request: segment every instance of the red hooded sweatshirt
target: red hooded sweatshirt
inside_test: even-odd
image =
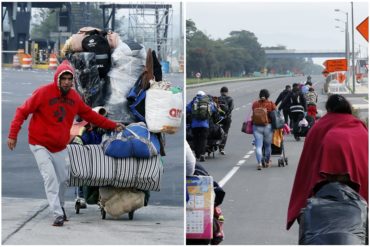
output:
[[[349,175],[350,181],[356,185],[358,193],[368,202],[368,131],[365,125],[359,120],[350,114],[332,113],[328,113],[316,123],[306,137],[303,149],[297,169],[289,204],[287,222],[287,229],[289,229],[294,222],[299,216],[301,209],[305,207],[309,197],[313,196],[313,190],[316,185],[326,179],[326,175]]]
[[[64,61],[57,69],[54,75],[54,81],[39,88],[34,91],[31,97],[26,100],[21,106],[17,108],[16,112],[10,127],[9,138],[16,139],[19,132],[24,121],[32,114],[29,126],[29,143],[32,145],[40,145],[45,147],[51,152],[58,152],[64,149],[69,142],[70,134],[70,130],[76,115],[78,115],[85,120],[105,129],[115,129],[116,123],[100,115],[92,110],[89,106],[84,103],[78,93],[72,87],[66,95],[62,96],[59,86],[59,78],[63,73],[68,72],[74,76],[74,69],[69,65],[68,61]]]

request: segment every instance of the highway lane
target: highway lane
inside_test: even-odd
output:
[[[14,151],[10,151],[7,147],[6,142],[8,134],[9,126],[15,112],[16,107],[23,103],[26,98],[29,97],[34,90],[41,85],[51,81],[53,77],[53,72],[40,70],[33,70],[27,71],[8,69],[3,69],[2,72],[2,168],[2,196],[11,197],[36,198],[46,198],[43,186],[42,178],[38,170],[37,165],[28,145],[28,120],[24,123],[22,129],[19,134],[17,146]],[[180,131],[174,135],[166,135],[166,149],[167,156],[163,157],[164,163],[164,175],[161,184],[161,192],[151,192],[150,205],[160,205],[183,206],[183,177],[184,173],[183,156],[183,128]],[[172,82],[177,86],[183,86],[183,74],[164,74],[164,78]],[[74,200],[74,188],[69,188],[67,192],[67,200]]]
[[[227,84],[230,96],[234,98],[235,109],[232,116],[232,123],[226,148],[226,155],[222,156],[217,152],[215,158],[210,158],[201,163],[217,181],[221,182],[226,193],[225,200],[221,207],[225,217],[224,229],[225,237],[224,244],[297,244],[298,238],[298,224],[294,225],[290,231],[285,231],[286,214],[295,172],[303,145],[304,139],[299,142],[295,141],[292,135],[285,136],[285,149],[289,164],[287,167],[277,167],[278,157],[272,156],[273,167],[259,171],[255,169],[257,165],[252,140],[253,136],[244,134],[240,130],[242,122],[250,108],[253,101],[257,99],[260,89],[267,88],[271,93],[270,99],[274,101],[287,84],[304,81],[305,77],[288,77],[286,78],[237,82]],[[202,90],[212,95],[219,95],[219,89],[226,84],[219,84],[187,89],[187,103],[192,99],[198,90]],[[319,82],[315,87],[320,100],[319,108],[322,109],[327,96],[321,95],[322,77],[313,77],[313,82]]]

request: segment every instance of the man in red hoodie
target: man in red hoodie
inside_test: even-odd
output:
[[[54,81],[35,90],[30,98],[17,108],[15,115],[11,124],[7,143],[10,150],[13,150],[16,146],[18,134],[24,121],[32,114],[29,126],[29,142],[30,148],[34,155],[44,182],[45,192],[52,212],[55,218],[53,226],[62,226],[67,219],[64,209],[64,196],[68,181],[69,175],[69,158],[66,147],[69,142],[70,134],[70,130],[75,116],[77,115],[89,122],[106,129],[115,129],[120,132],[125,126],[120,123],[116,123],[95,112],[88,106],[84,103],[78,93],[72,88],[74,80],[74,70],[66,60],[57,69],[54,75]]]

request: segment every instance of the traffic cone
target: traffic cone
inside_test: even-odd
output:
[[[17,69],[21,68],[21,64],[20,63],[18,54],[17,54],[13,56],[13,62],[12,67]]]
[[[57,68],[58,64],[58,62],[56,54],[50,54],[49,61],[49,67],[47,67],[51,70],[55,70]]]
[[[32,69],[32,56],[28,54],[23,54],[22,57],[22,63],[21,68],[24,69]]]

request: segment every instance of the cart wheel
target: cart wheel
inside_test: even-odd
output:
[[[285,166],[282,164],[282,160],[280,159],[278,159],[278,167]]]
[[[79,213],[81,206],[79,201],[77,200],[75,204],[75,208],[76,214],[80,214]]]
[[[101,208],[101,213],[102,219],[105,219],[106,217],[106,213],[104,209],[105,208]]]
[[[128,217],[129,215],[129,220],[133,220],[134,214],[135,211],[131,211],[130,213],[129,211]]]
[[[288,163],[288,158],[285,158],[285,164],[287,167]]]

